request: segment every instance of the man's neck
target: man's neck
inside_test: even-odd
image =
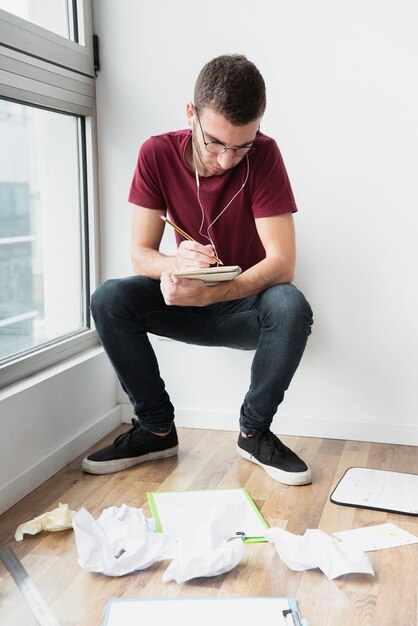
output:
[[[191,168],[194,172],[195,168],[193,157],[193,153],[192,136],[191,134],[187,144],[184,155],[187,166]]]

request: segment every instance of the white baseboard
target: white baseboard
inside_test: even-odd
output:
[[[4,485],[0,485],[0,514],[5,511],[44,482],[85,450],[107,434],[121,424],[121,415],[120,406],[118,405],[99,418],[96,422],[68,442],[52,452],[16,477]]]
[[[418,427],[410,424],[395,424],[368,422],[360,422],[341,420],[333,420],[313,418],[298,418],[282,416],[276,416],[273,421],[272,431],[278,434],[335,439],[406,445],[418,445]],[[234,431],[238,432],[239,426],[237,414],[230,412],[224,412],[216,410],[210,411],[176,408],[176,425],[180,427]],[[131,404],[121,404],[121,417],[123,423],[129,423],[133,415]]]

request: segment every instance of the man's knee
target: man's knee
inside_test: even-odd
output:
[[[148,278],[144,276],[135,275],[130,277],[117,279],[110,279],[101,284],[95,291],[91,298],[91,308],[92,314],[95,320],[100,316],[104,315],[109,316],[123,316],[128,312],[135,315],[147,310],[157,308],[162,298],[159,286],[159,282]]]
[[[98,317],[103,310],[109,312],[113,310],[115,305],[119,303],[123,297],[123,290],[120,285],[121,281],[117,279],[110,279],[101,284],[94,292],[91,297],[91,301],[90,306],[92,314],[94,318]]]
[[[133,301],[139,297],[143,290],[143,285],[148,279],[141,276],[126,277],[128,278],[111,279],[107,280],[98,287],[92,295],[91,300],[91,310],[94,318],[102,313],[109,315],[116,314],[130,308]]]
[[[266,309],[268,315],[280,321],[287,319],[293,322],[299,321],[309,327],[313,324],[312,309],[301,291],[291,284],[281,284],[272,287],[264,292],[263,305]]]

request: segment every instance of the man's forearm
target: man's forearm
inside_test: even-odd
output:
[[[258,294],[272,286],[282,283],[290,283],[293,279],[294,272],[292,267],[291,267],[279,257],[274,256],[269,258],[266,258],[244,272],[232,281],[221,283],[212,287],[208,288],[205,294],[206,305],[224,301],[230,301]]]
[[[135,274],[146,276],[155,280],[159,280],[163,272],[174,272],[176,265],[176,257],[172,256],[166,255],[156,250],[149,248],[143,248],[133,253],[131,259],[133,270]]]

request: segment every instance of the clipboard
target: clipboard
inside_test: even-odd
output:
[[[176,526],[178,522],[178,512],[183,512],[186,508],[191,512],[198,510],[206,518],[217,504],[224,507],[230,504],[244,504],[245,515],[240,524],[240,528],[235,528],[236,536],[242,538],[245,543],[267,542],[264,532],[268,525],[248,492],[244,487],[239,489],[178,491],[166,492],[148,492],[147,497],[151,512],[156,521],[156,532],[171,532],[176,535]]]
[[[309,622],[301,617],[296,599],[292,598],[266,597],[238,597],[226,598],[222,597],[208,598],[178,598],[148,599],[113,599],[107,604],[103,626],[136,626],[140,623],[149,624],[169,624],[173,626],[213,626],[213,624],[230,624],[237,623],[241,626],[253,626],[258,623],[265,624],[274,624],[274,626],[309,626]]]
[[[356,467],[352,467],[347,469],[330,496],[330,500],[335,504],[382,511],[406,515],[418,516],[418,475],[385,470]]]
[[[173,272],[173,276],[180,278],[197,279],[209,284],[215,284],[221,282],[232,280],[241,273],[241,268],[237,265],[235,266],[221,266],[205,268],[195,268],[180,270]]]

